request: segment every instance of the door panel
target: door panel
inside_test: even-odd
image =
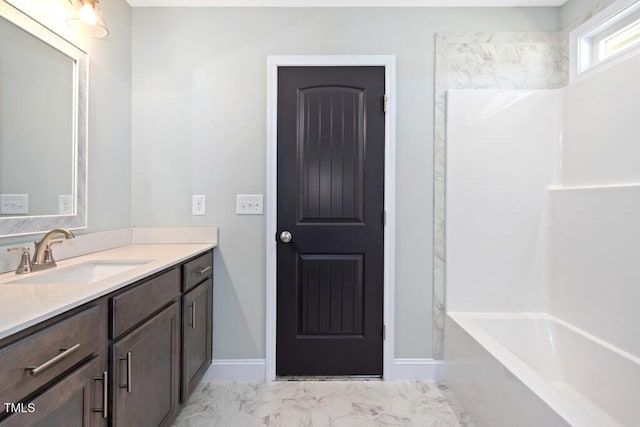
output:
[[[299,281],[300,309],[300,323],[298,336],[307,335],[363,335],[363,270],[362,255],[335,255],[300,255],[298,270],[302,276]]]
[[[384,67],[280,67],[278,75],[278,233],[289,231],[293,237],[290,243],[277,242],[277,375],[382,375],[382,317],[383,313],[384,197]]]
[[[298,154],[299,222],[363,222],[363,213],[364,173],[363,169],[364,145],[364,91],[358,88],[344,87],[316,87],[300,90],[298,97]]]

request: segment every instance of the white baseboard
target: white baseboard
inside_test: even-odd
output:
[[[266,377],[266,363],[265,359],[216,359],[204,376],[203,380],[209,381],[263,382]],[[441,381],[444,376],[444,366],[443,361],[431,359],[394,359],[393,366],[393,372],[385,378],[388,380],[418,380]]]
[[[266,375],[266,364],[265,359],[214,359],[212,366],[208,369],[203,378],[204,381],[226,381],[249,382],[261,382],[265,381]]]
[[[394,380],[425,380],[438,382],[444,380],[444,363],[442,360],[426,359],[400,359],[398,358],[393,360],[393,370],[392,375],[387,379]]]

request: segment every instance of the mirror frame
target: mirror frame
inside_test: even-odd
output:
[[[46,232],[54,228],[62,227],[70,229],[81,229],[87,227],[87,150],[88,128],[88,76],[89,58],[86,52],[60,36],[8,3],[0,0],[0,16],[45,43],[69,57],[74,61],[73,70],[73,138],[72,142],[73,146],[75,169],[72,174],[72,194],[75,200],[74,213],[67,215],[55,215],[21,216],[0,218],[0,237],[19,236]]]

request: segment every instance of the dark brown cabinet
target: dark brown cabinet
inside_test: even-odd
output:
[[[113,424],[120,426],[153,427],[167,425],[172,421],[178,406],[179,378],[179,323],[180,315],[178,302],[174,302],[158,314],[112,345],[111,369],[113,380]]]
[[[171,425],[181,407],[211,364],[212,348],[213,253],[208,251],[191,259],[6,338],[0,340],[0,402],[9,404],[0,407],[0,427],[22,426],[63,427],[98,427],[117,426],[153,427]]]
[[[212,279],[206,277],[205,281],[183,296],[183,320],[182,324],[183,350],[182,397],[182,401],[185,402],[212,362],[212,309]]]

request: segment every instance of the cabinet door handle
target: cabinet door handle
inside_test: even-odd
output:
[[[96,381],[103,381],[103,403],[102,401],[103,407],[101,408],[91,410],[95,412],[101,412],[104,419],[108,418],[108,372],[104,371],[101,377],[97,377],[93,379]]]
[[[78,344],[66,349],[60,349],[62,352],[56,356],[41,364],[36,366],[28,366],[24,369],[28,370],[31,375],[34,376],[47,369],[61,360],[67,357],[77,350],[80,346],[79,342]]]
[[[127,381],[126,385],[120,385],[119,388],[126,388],[128,393],[131,393],[132,389],[131,382],[132,384],[132,353],[127,351],[126,358],[121,358],[120,360],[122,361],[126,361],[126,369],[127,367],[126,373]]]
[[[192,311],[192,315],[191,324],[192,329],[195,329],[196,321],[196,303],[194,300],[191,304]]]
[[[210,270],[211,270],[212,266],[207,266],[207,267],[200,270],[199,269],[199,274],[203,274]]]

